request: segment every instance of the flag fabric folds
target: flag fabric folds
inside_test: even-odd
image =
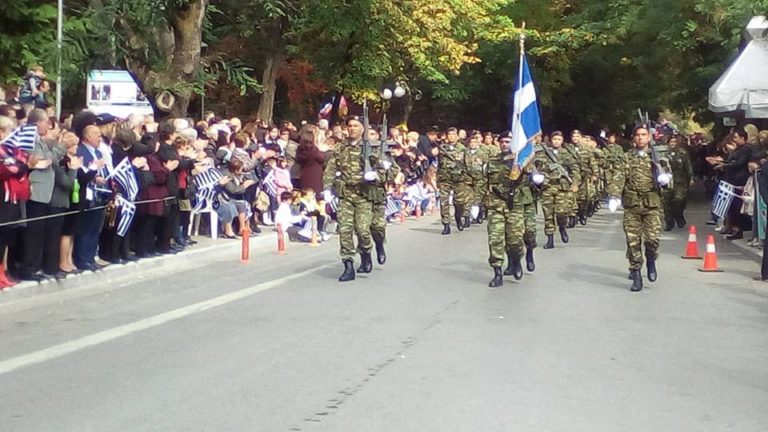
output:
[[[193,182],[196,188],[196,204],[193,210],[193,213],[198,213],[205,207],[207,202],[213,203],[216,200],[217,192],[215,188],[219,181],[222,177],[222,173],[218,169],[212,168],[198,174],[193,177]]]
[[[120,208],[120,219],[118,225],[117,232],[118,236],[123,237],[126,235],[135,215],[136,207],[134,203],[122,197],[121,195],[116,195],[116,206]]]
[[[719,185],[712,204],[712,213],[722,219],[724,218],[735,196],[739,196],[736,192],[737,187],[724,181],[720,181]]]
[[[519,72],[513,97],[513,112],[511,120],[512,142],[512,151],[517,154],[518,165],[524,167],[531,161],[535,153],[533,143],[533,138],[541,133],[540,117],[535,88],[525,54],[521,53]]]
[[[0,144],[1,145],[5,145],[9,147],[16,148],[29,152],[33,151],[38,134],[37,125],[24,125],[11,132]]]
[[[124,158],[112,171],[106,179],[114,179],[121,189],[121,193],[130,201],[134,201],[139,191],[138,183],[131,163],[128,158]]]

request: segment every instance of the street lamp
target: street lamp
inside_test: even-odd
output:
[[[384,144],[388,137],[388,129],[387,114],[389,107],[389,101],[394,97],[399,99],[406,95],[407,90],[398,83],[394,90],[387,88],[383,89],[381,96],[384,101],[383,108],[382,130],[381,135],[381,153],[384,154]]]
[[[62,96],[62,60],[63,38],[63,0],[58,0],[57,23],[57,71],[56,94],[56,117],[58,121],[61,117],[61,108],[62,104],[61,100]]]

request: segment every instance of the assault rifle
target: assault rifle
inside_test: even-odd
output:
[[[550,169],[559,173],[561,177],[565,177],[568,181],[570,185],[574,182],[564,166],[560,163],[558,158],[547,145],[542,145],[543,150],[552,163],[548,165]]]
[[[368,109],[367,100],[365,100],[363,104],[363,136],[362,140],[363,146],[362,151],[362,155],[364,162],[364,169],[366,173],[372,171],[370,162],[371,150],[371,144],[369,138],[369,124]]]
[[[668,173],[662,164],[656,148],[656,144],[651,128],[649,114],[647,111],[644,117],[642,112],[638,107],[638,113],[640,120],[640,124],[646,127],[650,136],[649,149],[651,156],[653,167],[653,181],[659,188],[663,188],[659,183],[658,177],[662,174],[669,175],[670,181],[665,187],[672,187],[672,175]]]

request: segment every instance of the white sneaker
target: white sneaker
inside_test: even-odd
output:
[[[323,231],[320,235],[322,241],[325,242],[326,242],[331,238],[331,234],[324,232]]]

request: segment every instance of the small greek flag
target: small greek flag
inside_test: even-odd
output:
[[[525,53],[521,52],[518,78],[513,96],[513,114],[511,119],[512,143],[512,150],[517,156],[518,166],[525,167],[535,155],[533,140],[535,136],[541,134],[541,125],[536,93]]]
[[[136,207],[134,203],[124,198],[120,195],[117,195],[116,201],[116,205],[120,208],[120,220],[118,225],[117,234],[121,237],[125,237],[132,223],[136,211]]]
[[[308,240],[312,238],[312,235],[314,230],[314,226],[313,219],[311,218],[307,220],[306,220],[304,224],[297,234],[302,237]]]
[[[712,213],[722,219],[724,218],[735,196],[739,196],[736,192],[737,187],[724,181],[720,181],[719,185],[712,204]]]
[[[34,149],[38,134],[37,125],[24,125],[11,132],[0,144],[30,152]]]
[[[401,208],[400,201],[395,199],[388,195],[385,209],[386,217],[389,217],[400,212]]]
[[[135,176],[133,167],[129,159],[126,156],[112,171],[107,178],[107,180],[112,179],[120,186],[122,194],[130,201],[134,201],[139,191],[138,183]]]
[[[207,202],[214,202],[218,194],[215,187],[223,176],[219,170],[214,168],[212,168],[193,176],[193,182],[196,188],[196,205],[193,210],[193,213],[197,213],[205,207]]]
[[[265,177],[262,183],[262,187],[265,193],[267,193],[269,196],[279,198],[277,195],[277,185],[275,181],[275,170],[271,170]]]
[[[340,206],[340,200],[336,197],[332,197],[332,198],[328,204],[327,202],[327,206],[329,210],[327,213],[338,213],[338,210]]]

